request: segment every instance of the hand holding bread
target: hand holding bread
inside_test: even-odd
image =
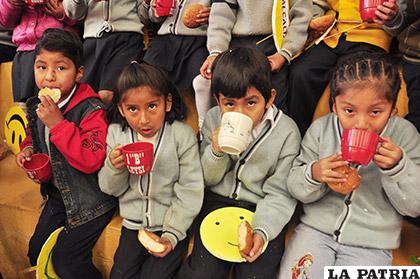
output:
[[[167,255],[173,248],[169,240],[160,237],[154,233],[146,229],[141,229],[138,233],[138,238],[141,244],[153,255],[157,257],[163,257]]]
[[[360,185],[361,179],[360,175],[358,173],[357,169],[353,168],[349,166],[342,166],[337,168],[333,169],[333,171],[338,172],[344,174],[347,178],[346,182],[332,182],[328,183],[328,186],[334,191],[345,195],[353,191],[354,190]]]
[[[188,6],[185,10],[184,15],[183,13],[182,20],[184,25],[189,28],[196,28],[200,27],[200,26],[208,23],[208,19],[210,10],[209,8],[201,4],[197,3],[193,3]]]

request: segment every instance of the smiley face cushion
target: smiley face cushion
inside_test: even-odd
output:
[[[252,224],[252,220],[254,213],[246,209],[235,207],[223,207],[215,210],[209,213],[203,220],[200,227],[200,234],[204,247],[214,256],[220,259],[231,262],[243,262],[245,261],[240,254],[239,250],[238,235],[238,228],[241,222],[246,221]],[[268,242],[264,244],[263,252],[266,248]]]

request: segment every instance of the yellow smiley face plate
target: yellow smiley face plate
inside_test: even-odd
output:
[[[204,246],[212,255],[220,259],[231,262],[246,262],[239,253],[238,240],[238,227],[241,222],[245,220],[252,224],[252,220],[254,213],[246,209],[235,207],[223,207],[215,210],[209,213],[203,220],[200,227],[200,235]],[[264,244],[263,252],[266,248],[268,242]]]
[[[36,277],[39,279],[59,279],[58,275],[56,274],[52,264],[52,250],[56,243],[60,233],[65,227],[60,227],[53,232],[46,241],[43,246],[37,260],[36,273]]]
[[[4,125],[4,130],[6,142],[7,144],[14,154],[20,153],[20,149],[19,144],[25,139],[26,133],[25,129],[28,123],[25,113],[19,106],[14,106],[9,109],[6,115]]]

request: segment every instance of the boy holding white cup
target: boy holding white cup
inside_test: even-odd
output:
[[[253,232],[253,246],[248,254],[240,254],[248,262],[234,264],[233,278],[275,278],[284,248],[285,228],[295,210],[296,202],[289,194],[286,187],[286,180],[294,158],[298,155],[301,138],[296,123],[273,105],[276,93],[271,84],[271,70],[269,62],[262,52],[255,49],[240,47],[222,53],[216,58],[213,68],[211,91],[219,105],[209,110],[201,131],[203,138],[200,151],[205,183],[207,189],[202,209],[195,230],[194,246],[192,253],[180,269],[179,278],[226,278],[232,263],[217,258],[207,251],[202,242],[199,229],[202,220],[207,214],[219,208],[233,206],[245,208],[254,212],[252,224]],[[232,112],[243,114],[252,120],[251,130],[244,150],[238,152],[226,150],[237,155],[228,154],[221,148],[220,143],[225,129],[229,131],[229,125],[222,125],[222,116]],[[263,246],[267,240],[269,244],[262,254]],[[238,126],[232,125],[231,129],[237,130]]]

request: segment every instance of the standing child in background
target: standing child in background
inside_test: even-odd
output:
[[[386,22],[393,19],[399,10],[395,0],[390,0],[377,7],[376,15],[378,16],[374,23],[362,23],[359,10],[359,1],[351,0],[313,0],[313,17],[316,18],[325,15],[332,15],[336,17],[337,22],[334,27],[325,39],[317,45],[310,48],[294,60],[290,67],[288,101],[289,114],[296,122],[300,130],[302,137],[310,125],[316,106],[331,78],[332,72],[340,57],[350,54],[363,51],[368,52],[383,52],[388,51],[391,39],[391,37],[383,30],[382,25]]]
[[[39,89],[35,86],[34,73],[33,69],[35,57],[34,49],[37,42],[47,28],[68,28],[77,22],[68,18],[64,12],[62,2],[57,0],[46,0],[46,4],[41,4],[29,5],[25,0],[0,0],[0,25],[13,29],[13,42],[17,47],[17,52],[13,60],[12,71],[12,77],[13,97],[15,102],[24,102],[31,97],[37,95]]]
[[[272,15],[274,7],[274,0],[254,1],[235,0],[233,1],[214,1],[211,7],[207,37],[207,48],[210,54],[202,65],[200,71],[201,75],[194,79],[193,83],[196,96],[196,102],[199,118],[199,127],[201,127],[207,112],[211,106],[210,81],[212,75],[211,70],[214,59],[222,52],[237,46],[244,46],[256,48],[263,52],[269,59],[272,71],[272,83],[277,92],[274,104],[287,113],[286,103],[288,68],[291,58],[303,48],[307,38],[307,31],[312,9],[311,0],[290,0],[290,10],[284,12],[287,18],[278,16],[281,20],[289,21],[286,34],[281,45],[277,50],[274,39],[270,37],[273,32],[273,24]]]
[[[407,92],[409,99],[409,112],[406,118],[415,125],[418,131],[420,132],[420,49],[419,45],[420,39],[420,0],[405,0],[405,5],[401,9],[393,21],[385,24],[384,29],[392,35],[398,35],[399,47],[400,52],[403,54],[403,73],[404,79],[407,85]]]
[[[52,232],[58,228],[64,226],[53,249],[52,262],[55,270],[60,278],[103,278],[92,262],[92,249],[106,225],[112,218],[117,201],[99,190],[97,172],[102,165],[106,155],[105,145],[107,125],[103,105],[96,94],[87,84],[79,83],[83,73],[82,59],[83,49],[80,39],[75,33],[59,29],[47,29],[38,42],[35,51],[35,80],[38,88],[49,88],[60,89],[62,95],[56,105],[50,96],[33,97],[28,100],[28,124],[30,132],[21,145],[22,151],[16,156],[17,164],[22,167],[25,160],[31,160],[32,153],[49,153],[52,169],[52,178],[46,183],[41,184],[41,191],[46,201],[34,233],[30,240],[28,256],[32,265],[36,265],[38,256],[43,245]]]
[[[120,215],[124,218],[119,245],[114,258],[114,263],[111,273],[111,278],[172,278],[186,254],[188,246],[188,239],[186,233],[201,207],[203,198],[204,188],[197,141],[195,134],[191,127],[180,121],[184,118],[182,101],[175,87],[162,70],[150,65],[133,61],[123,69],[117,81],[117,89],[111,109],[110,125],[107,137],[108,155],[99,174],[99,184],[103,191],[119,198]],[[152,143],[154,147],[154,160],[151,172],[142,176],[130,175],[124,162],[121,149],[123,145],[139,141]],[[159,242],[165,246],[165,250],[160,253],[149,251],[138,241],[138,232],[144,229],[152,231],[160,235]]]
[[[206,47],[206,40],[208,19],[211,2],[210,0],[188,0],[184,1],[176,1],[176,6],[171,16],[156,16],[156,10],[154,6],[149,6],[147,19],[145,21],[150,20],[155,23],[161,24],[156,36],[154,36],[144,56],[145,61],[166,70],[173,83],[177,86],[178,92],[182,94],[187,89],[191,86],[193,78],[198,75],[201,65],[208,55]],[[199,4],[201,8],[195,8],[194,6],[198,7]],[[149,1],[145,0],[145,3]]]
[[[400,87],[400,79],[396,67],[381,54],[362,53],[347,58],[339,63],[333,74],[331,85],[331,100],[333,104],[333,112],[319,119],[311,125],[303,139],[300,154],[295,160],[287,182],[289,192],[303,203],[303,213],[301,220],[288,244],[281,266],[279,279],[290,278],[293,266],[309,252],[313,257],[312,265],[306,270],[307,278],[323,278],[323,266],[370,266],[386,266],[392,264],[392,250],[399,247],[402,215],[417,217],[420,213],[420,193],[418,185],[420,178],[420,136],[414,126],[406,120],[395,115],[395,105]],[[332,169],[349,164],[341,158],[340,141],[343,129],[356,128],[380,134],[383,139],[373,158],[373,162],[359,168],[362,183],[357,189],[347,194],[338,193],[326,183],[347,181],[347,177]]]
[[[128,62],[142,57],[144,45],[143,42],[143,25],[140,21],[140,15],[143,5],[142,0],[82,0],[78,1],[70,0],[63,0],[64,9],[68,16],[76,20],[84,20],[84,58],[85,72],[83,81],[91,85],[94,90],[98,93],[104,103],[107,105],[111,102],[116,78],[122,69]]]
[[[208,113],[202,129],[203,139],[200,152],[204,175],[204,183],[207,188],[203,208],[198,219],[198,225],[195,230],[193,251],[181,268],[177,278],[226,278],[233,264],[233,278],[275,278],[283,252],[286,227],[295,209],[296,201],[287,193],[286,180],[293,161],[299,150],[300,136],[296,124],[280,110],[273,105],[276,93],[271,84],[271,67],[265,55],[255,48],[234,48],[219,55],[214,62],[211,90],[218,102],[218,107],[212,108]],[[206,215],[216,209],[231,206],[245,208],[255,213],[252,220],[253,236],[253,246],[249,254],[241,255],[248,262],[236,264],[217,258],[207,251],[202,242],[199,226]],[[226,154],[221,149],[218,143],[218,135],[221,124],[221,114],[227,112],[238,112],[248,115],[254,122],[248,147],[238,156]],[[264,254],[262,251],[265,241],[269,241]]]

